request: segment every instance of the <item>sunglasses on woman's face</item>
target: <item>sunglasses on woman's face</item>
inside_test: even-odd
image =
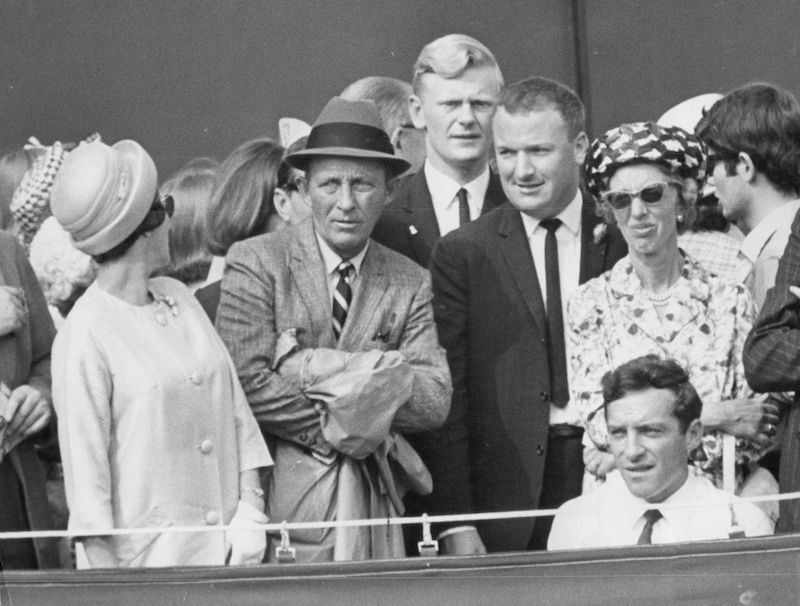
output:
[[[652,183],[637,191],[622,191],[624,190],[608,191],[601,195],[601,200],[609,205],[616,210],[623,210],[629,207],[632,203],[634,198],[639,198],[644,204],[654,206],[661,203],[669,186],[679,186],[680,184],[674,181],[665,181]]]
[[[165,213],[167,217],[172,218],[174,211],[174,201],[171,195],[161,198],[159,192],[157,192],[151,206],[150,213]]]

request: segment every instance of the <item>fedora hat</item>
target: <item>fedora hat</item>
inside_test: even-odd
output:
[[[339,97],[333,97],[325,106],[311,129],[305,149],[287,155],[286,159],[289,164],[301,170],[305,170],[309,160],[315,158],[334,157],[359,158],[383,161],[396,177],[410,167],[409,162],[394,155],[394,149],[387,134],[383,129],[380,115],[376,106],[372,101],[349,101]]]
[[[139,144],[131,140],[124,140],[110,146],[99,141],[83,144],[68,154],[57,173],[51,193],[51,212],[71,238],[74,246],[79,250],[90,255],[97,255],[109,251],[131,234],[145,218],[152,204],[157,188],[157,171],[152,158]]]

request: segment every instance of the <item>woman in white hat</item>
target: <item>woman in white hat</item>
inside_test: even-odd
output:
[[[261,562],[265,543],[263,531],[103,535],[109,529],[266,522],[258,469],[271,465],[271,458],[236,378],[228,354],[202,310],[183,284],[169,278],[148,277],[169,263],[168,218],[172,209],[171,199],[159,200],[155,164],[142,147],[131,140],[109,146],[99,142],[84,144],[68,155],[56,178],[51,196],[52,212],[71,237],[75,247],[92,256],[98,266],[96,280],[76,304],[57,336],[53,351],[53,388],[70,515],[69,528],[86,532],[77,549],[78,567],[209,565]]]

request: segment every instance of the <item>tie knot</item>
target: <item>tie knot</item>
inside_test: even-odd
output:
[[[550,218],[540,222],[540,225],[548,231],[548,233],[555,233],[558,228],[562,225],[562,221],[557,218]]]
[[[651,509],[646,511],[643,516],[648,524],[652,525],[654,524],[663,517],[661,512],[657,509]]]
[[[466,203],[468,199],[468,193],[466,189],[464,188],[460,188],[457,192],[456,196],[459,201],[460,202],[464,202]]]
[[[339,264],[337,268],[338,272],[342,279],[348,280],[350,276],[350,273],[353,268],[353,264],[349,261],[347,261]]]

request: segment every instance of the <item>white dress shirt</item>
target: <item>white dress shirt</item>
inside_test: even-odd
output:
[[[686,482],[662,503],[649,503],[631,494],[617,469],[609,474],[606,482],[596,490],[568,501],[557,510],[548,541],[548,550],[590,548],[636,545],[645,524],[644,513],[650,509],[658,509],[663,517],[654,523],[651,540],[653,544],[659,544],[722,539],[728,538],[733,527],[729,504],[732,497],[737,526],[743,529],[746,536],[768,535],[774,533],[774,524],[757,505],[739,500],[718,489],[708,479],[693,474],[690,468]],[[689,507],[665,507],[666,504],[695,504]]]
[[[470,219],[473,220],[480,216],[489,182],[490,172],[488,167],[475,179],[463,185],[457,182],[434,167],[428,159],[423,168],[430,193],[441,237],[459,227],[459,203],[457,197],[458,191],[463,187],[467,192],[467,198],[470,214]]]
[[[758,309],[762,307],[767,292],[774,284],[778,264],[786,247],[795,215],[800,207],[800,199],[783,204],[765,217],[754,229],[749,232],[740,245],[737,263],[736,280],[745,284],[752,295]]]
[[[558,250],[561,303],[564,321],[565,343],[567,342],[567,302],[579,285],[581,245],[582,194],[577,190],[575,197],[563,211],[555,217],[561,220],[563,224],[556,232]],[[540,225],[541,221],[523,213],[521,213],[545,307],[547,307],[547,298],[545,252],[545,240],[548,231]],[[582,425],[578,412],[570,402],[566,407],[560,408],[550,404],[550,425],[565,423],[578,426]]]
[[[326,280],[329,293],[329,297],[332,305],[333,298],[339,278],[339,274],[337,270],[343,259],[315,232],[316,237],[320,250],[326,275]],[[349,260],[353,265],[354,271],[350,281],[352,292],[355,293],[355,286],[360,273],[360,269],[364,259],[369,243],[369,239],[367,243],[360,252]]]

